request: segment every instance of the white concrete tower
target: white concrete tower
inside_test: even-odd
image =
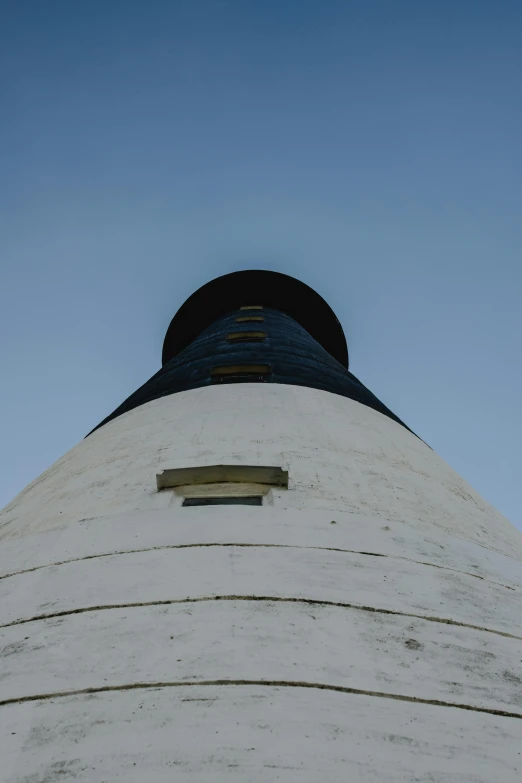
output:
[[[114,783],[221,782],[344,783],[423,781],[450,783],[518,783],[522,778],[522,536],[350,373],[344,332],[326,302],[307,286],[281,274],[251,271],[221,277],[196,292],[176,314],[165,339],[163,368],[87,437],[20,493],[0,514],[0,780],[4,783]]]

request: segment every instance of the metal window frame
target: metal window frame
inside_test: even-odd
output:
[[[263,341],[267,338],[267,333],[263,331],[242,331],[238,332],[231,332],[226,335],[226,340],[230,342],[236,342]]]
[[[218,383],[247,382],[265,382],[272,371],[271,366],[266,364],[247,365],[245,364],[239,364],[235,365],[224,365],[211,368],[210,373],[211,382]]]
[[[262,316],[250,315],[252,316],[240,316],[235,318],[235,323],[259,322],[264,322],[265,318]]]

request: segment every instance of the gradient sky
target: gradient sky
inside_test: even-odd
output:
[[[500,511],[522,529],[521,483],[522,293],[522,2],[466,0],[360,0],[252,0],[46,1],[4,0],[0,5],[0,258],[1,262],[0,507],[74,444],[159,368],[163,335],[177,308],[196,288],[217,275],[251,266],[293,274],[317,290],[337,312],[348,338],[352,371]]]

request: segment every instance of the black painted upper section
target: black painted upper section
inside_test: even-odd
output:
[[[335,358],[345,367],[349,366],[347,344],[341,324],[325,300],[311,288],[295,278],[279,273],[261,270],[244,270],[219,277],[204,285],[190,296],[175,315],[167,331],[164,342],[162,363],[164,365],[196,339],[206,327],[221,316],[244,305],[260,305],[279,310],[293,318]]]
[[[299,323],[281,310],[264,307],[263,310],[249,311],[233,310],[217,318],[172,358],[149,380],[102,422],[100,426],[122,414],[150,401],[171,394],[227,381],[227,376],[211,377],[212,370],[217,367],[232,366],[265,365],[269,367],[269,374],[235,375],[232,382],[264,382],[297,385],[320,389],[349,398],[372,408],[399,423],[404,424],[385,406]],[[266,339],[260,342],[228,342],[227,334],[242,331],[266,331]],[[236,318],[250,315],[263,316],[264,322],[236,323]],[[249,297],[242,305],[256,304]]]

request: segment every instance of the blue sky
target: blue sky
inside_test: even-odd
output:
[[[4,0],[0,9],[0,255],[1,265],[0,506],[80,439],[159,367],[163,336],[173,314],[192,291],[216,275],[248,267],[272,269],[296,276],[319,291],[340,317],[348,339],[352,371],[498,509],[522,529],[521,503],[522,209],[522,3],[509,1],[247,0],[36,2]]]

